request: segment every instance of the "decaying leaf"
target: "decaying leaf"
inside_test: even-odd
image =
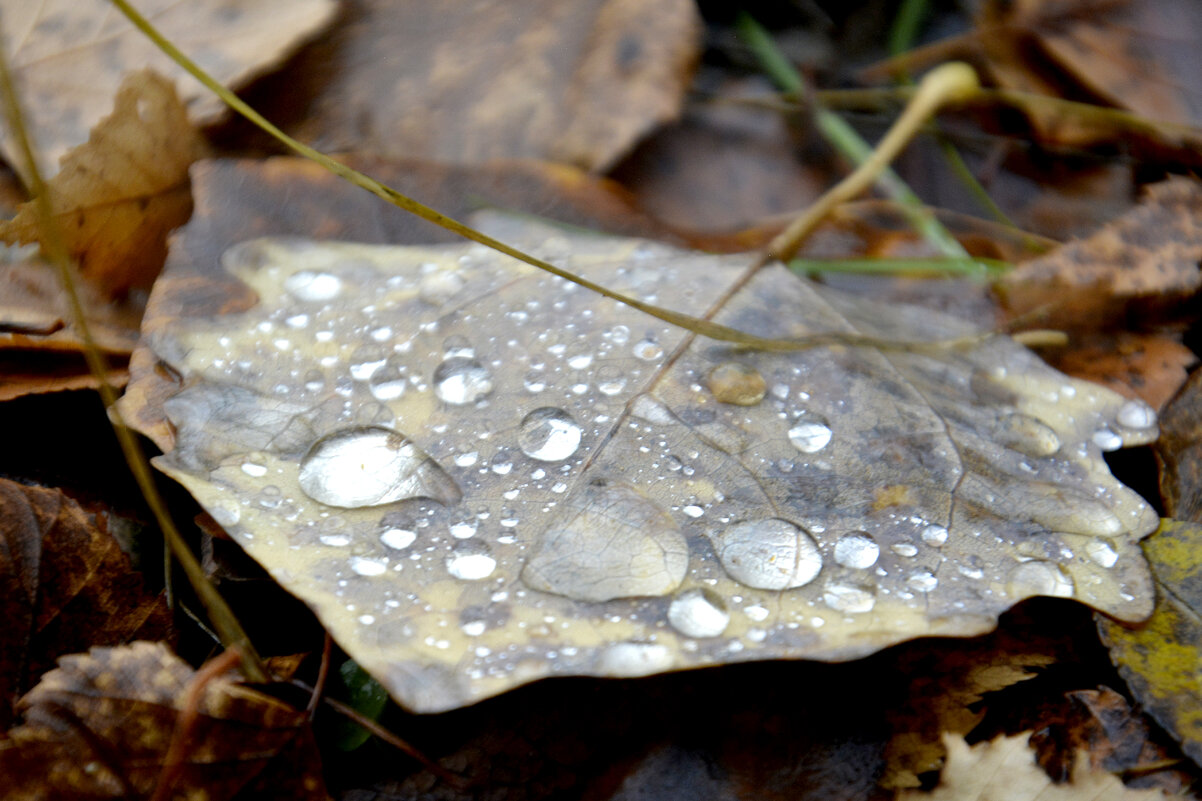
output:
[[[210,92],[188,76],[105,0],[4,0],[0,3],[7,54],[24,101],[26,123],[37,146],[41,168],[46,178],[56,173],[61,155],[87,140],[90,129],[106,114],[125,72],[150,67],[179,81],[180,93],[197,121],[212,121],[226,109]],[[333,0],[205,0],[183,4],[170,0],[139,0],[135,7],[171,41],[223,84],[236,86],[267,70],[332,19],[337,7]],[[0,147],[11,166],[24,170],[7,128],[0,130]]]
[[[307,114],[294,134],[326,150],[356,150],[383,156],[479,165],[495,159],[529,158],[560,162],[603,173],[654,127],[677,117],[699,52],[701,25],[695,4],[682,0],[649,4],[628,0],[531,0],[433,5],[416,0],[357,0],[347,3],[346,20],[330,37],[307,49],[263,97],[270,118],[275,107],[286,116],[307,105]]]
[[[1159,790],[1136,790],[1127,788],[1117,776],[1105,771],[1090,770],[1087,755],[1080,753],[1071,783],[1056,784],[1036,765],[1034,752],[1026,745],[1030,732],[1010,737],[1000,736],[992,741],[978,744],[970,748],[962,738],[950,734],[943,739],[949,755],[938,787],[932,792],[906,790],[898,795],[898,801],[994,801],[1001,798],[1010,801],[1150,801],[1169,797]]]
[[[1198,222],[1202,205],[1202,187],[1193,180],[1176,178],[1151,186],[1140,205],[1086,238],[1065,245],[1046,255],[1022,264],[1003,278],[997,288],[1007,308],[1016,316],[1037,310],[1044,311],[1049,325],[1074,330],[1117,322],[1161,321],[1166,314],[1194,295],[1202,284],[1202,227]]]
[[[1128,397],[1140,398],[1156,409],[1162,409],[1186,382],[1189,369],[1198,362],[1197,355],[1180,341],[1181,336],[1172,334],[1146,334],[1120,331],[1072,337],[1068,349],[1048,349],[1042,354],[1050,364],[1065,373],[1100,384]]]
[[[0,478],[0,618],[5,622],[0,628],[0,727],[9,722],[13,703],[59,656],[93,645],[115,645],[137,637],[163,637],[170,628],[170,613],[162,599],[145,592],[140,578],[115,540],[74,502],[56,490],[28,487]]]
[[[1202,371],[1195,370],[1179,393],[1164,410],[1162,434],[1155,447],[1160,468],[1159,475],[1160,490],[1168,517],[1202,524],[1202,401]]]
[[[1202,658],[1202,624],[1198,621],[1202,608],[1202,567],[1197,556],[1202,550],[1202,525],[1166,519],[1157,532],[1144,543],[1144,549],[1150,562],[1159,592],[1155,612],[1142,626],[1132,628],[1099,618],[1099,629],[1121,674],[1148,713],[1181,743],[1182,750],[1195,761],[1202,761],[1202,674],[1198,671]]]
[[[998,612],[1033,594],[1072,596],[1125,619],[1141,619],[1151,607],[1148,575],[1135,540],[1156,525],[1152,509],[1110,475],[1100,452],[1155,437],[1155,415],[1146,405],[1058,374],[1004,336],[936,355],[839,347],[779,353],[747,352],[702,340],[478,247],[402,248],[259,239],[226,252],[225,265],[257,293],[260,302],[241,314],[156,321],[148,342],[183,385],[162,407],[175,429],[175,449],[160,461],[279,582],[308,602],[347,652],[411,709],[430,712],[465,704],[546,675],[630,676],[718,663],[780,657],[849,659],[914,636],[977,634],[994,626]],[[608,286],[766,336],[795,337],[822,331],[857,331],[892,340],[964,335],[970,326],[922,309],[876,306],[817,288],[776,267],[749,274],[745,258],[695,255],[647,242],[582,236],[496,220],[497,234]],[[755,406],[718,403],[707,386],[712,368],[734,361],[764,376],[770,393]],[[189,309],[179,293],[162,307]]]
[[[119,296],[132,287],[148,289],[165,260],[167,232],[186,221],[192,206],[188,183],[188,167],[205,152],[203,141],[190,122],[169,80],[147,70],[128,75],[117,92],[114,111],[93,129],[87,142],[71,150],[63,159],[62,168],[47,184],[50,203],[69,252],[87,280],[104,292]],[[9,243],[39,242],[42,237],[36,209],[31,201],[23,205],[14,220],[0,223],[0,238]]]
[[[178,727],[195,672],[160,643],[141,642],[118,648],[94,648],[87,653],[64,657],[21,702],[25,721],[0,742],[0,775],[4,776],[6,799],[78,798],[101,799],[150,798],[160,778],[174,736],[188,738],[179,752],[184,760],[175,782],[176,797],[326,799],[319,758],[305,714],[276,699],[239,685],[226,675],[205,684],[199,695],[196,720],[187,732]]]

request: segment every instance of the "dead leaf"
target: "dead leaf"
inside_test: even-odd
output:
[[[277,580],[307,600],[347,652],[411,709],[447,709],[549,674],[636,675],[712,663],[781,657],[849,659],[909,637],[985,632],[1001,610],[1032,594],[1071,595],[1126,618],[1139,618],[1150,604],[1136,539],[1156,524],[1150,508],[1110,476],[1099,450],[1154,437],[1154,415],[1143,405],[1056,373],[1004,337],[941,357],[834,347],[790,353],[743,353],[703,341],[666,360],[689,341],[684,333],[474,247],[395,249],[293,240],[249,242],[225,254],[224,263],[251,285],[232,294],[245,312],[230,318],[167,319],[198,312],[218,285],[160,280],[154,306],[168,315],[148,321],[150,347],[181,378],[183,390],[162,404],[176,432],[174,451],[162,463]],[[746,258],[691,254],[642,241],[576,236],[497,219],[498,235],[618,289],[701,314],[747,278]],[[792,337],[815,331],[857,330],[892,339],[960,336],[970,327],[924,310],[871,305],[813,287],[778,268],[759,272],[716,319],[764,335]],[[737,359],[767,378],[771,397],[753,407],[718,405],[705,387],[710,368]],[[881,506],[878,491],[889,484],[911,487]]]
[[[1178,395],[1164,409],[1162,433],[1154,447],[1160,467],[1159,476],[1160,493],[1165,505],[1166,514],[1171,518],[1202,524],[1202,403],[1199,398],[1202,388],[1202,370],[1195,370]]]
[[[114,111],[91,131],[88,141],[70,151],[63,159],[61,170],[48,182],[48,196],[69,252],[87,281],[110,296],[122,296],[131,288],[149,289],[165,258],[167,232],[186,221],[192,209],[187,169],[205,150],[204,142],[188,121],[186,110],[177,98],[170,81],[148,70],[128,75],[117,92]],[[0,224],[0,238],[11,244],[37,242],[43,237],[33,202],[24,204],[15,219]]]
[[[1192,350],[1181,343],[1180,337],[1169,334],[1144,334],[1120,331],[1110,334],[1106,333],[1073,337],[1068,348],[1047,348],[1042,355],[1054,367],[1070,375],[1097,383],[1130,398],[1139,398],[1155,409],[1162,409],[1184,384],[1190,368],[1199,360]]]
[[[1099,630],[1114,662],[1136,698],[1153,718],[1181,743],[1182,750],[1196,762],[1202,761],[1202,677],[1198,667],[1202,660],[1202,624],[1198,621],[1202,608],[1202,567],[1197,559],[1202,546],[1202,525],[1166,519],[1158,531],[1144,542],[1144,548],[1152,567],[1158,590],[1157,605],[1152,617],[1139,627],[1131,628],[1098,616]]]
[[[1036,765],[1034,752],[1026,745],[1030,732],[1011,737],[1000,736],[989,742],[980,743],[970,748],[962,738],[947,734],[943,740],[949,756],[938,787],[932,793],[906,789],[897,795],[898,801],[992,801],[997,798],[1012,801],[1135,801],[1168,798],[1159,790],[1135,790],[1125,787],[1120,779],[1110,772],[1090,770],[1086,755],[1079,755],[1072,782],[1065,784],[1056,784]]]
[[[0,727],[9,722],[13,703],[57,657],[93,645],[118,644],[137,637],[162,637],[169,631],[171,616],[162,599],[146,592],[139,577],[114,539],[75,503],[56,490],[28,487],[0,478],[0,602],[0,618],[6,622],[0,629]]]
[[[603,173],[655,127],[678,116],[698,53],[702,29],[695,4],[682,0],[647,5],[637,0],[533,0],[433,5],[412,0],[357,0],[348,4],[347,19],[330,37],[307,49],[288,71],[252,95],[270,118],[287,120],[303,110],[304,116],[290,132],[326,151],[365,151],[385,157],[477,164],[496,159],[529,158],[563,163]]]
[[[21,702],[25,722],[0,741],[0,772],[5,778],[6,799],[75,798],[105,799],[148,798],[156,787],[195,672],[160,643],[139,642],[120,648],[93,648],[87,653],[64,657]],[[182,768],[175,785],[177,795],[208,798],[327,799],[320,771],[320,760],[304,712],[235,682],[227,675],[205,684],[199,699],[199,716],[190,732]]]
[[[1176,178],[1151,186],[1141,205],[1084,239],[1069,243],[1043,257],[1022,264],[1003,278],[996,289],[1008,311],[1016,316],[1042,309],[1041,324],[1069,330],[1098,328],[1121,320],[1126,328],[1144,321],[1160,322],[1196,293],[1202,281],[1199,265],[1202,260],[1202,188],[1193,180]]]
[[[175,65],[105,0],[3,0],[0,4],[4,25],[5,47],[23,102],[23,108],[45,178],[57,173],[60,157],[73,147],[86,141],[90,131],[108,111],[110,102],[126,72],[150,67],[176,82],[195,122],[215,121],[226,109],[210,92]],[[337,7],[332,0],[202,0],[181,4],[172,0],[139,0],[136,8],[179,48],[224,85],[236,87],[271,68],[331,20]],[[9,163],[20,171],[24,169],[7,128],[0,131],[0,147]]]

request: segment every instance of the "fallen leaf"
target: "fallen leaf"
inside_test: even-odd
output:
[[[93,645],[117,644],[139,637],[163,637],[170,629],[171,614],[162,599],[148,592],[115,540],[73,501],[56,490],[25,486],[0,478],[0,618],[6,622],[0,629],[0,727],[9,722],[14,701],[60,656]]]
[[[24,115],[39,156],[39,165],[46,178],[57,172],[60,157],[73,147],[87,141],[89,132],[108,111],[110,101],[127,71],[151,68],[175,81],[196,122],[211,122],[226,112],[223,104],[175,64],[105,0],[3,0],[0,4],[4,24],[5,50],[23,101]],[[236,87],[271,68],[331,20],[337,7],[333,0],[203,0],[181,4],[172,0],[139,0],[137,9],[180,49],[223,84]],[[25,169],[7,128],[0,130],[0,147],[9,163],[20,172]]]
[[[114,111],[91,131],[88,141],[66,153],[59,172],[48,182],[47,193],[66,247],[86,280],[111,296],[122,296],[132,288],[148,289],[165,260],[167,232],[185,222],[192,210],[187,168],[204,153],[204,142],[188,121],[186,110],[177,98],[170,81],[148,70],[130,74],[117,91]],[[34,202],[25,203],[13,220],[0,223],[0,239],[11,244],[42,242],[42,232]]]
[[[1202,567],[1197,558],[1202,546],[1202,525],[1165,519],[1158,531],[1144,542],[1144,549],[1151,564],[1158,591],[1158,600],[1152,617],[1139,627],[1127,627],[1099,616],[1099,630],[1119,671],[1144,709],[1180,743],[1183,751],[1196,762],[1202,761],[1202,675],[1197,668],[1202,661],[1202,624],[1198,621],[1202,607]]]
[[[1146,334],[1121,331],[1110,334],[1106,333],[1072,337],[1068,348],[1046,348],[1042,355],[1054,367],[1070,375],[1097,383],[1129,398],[1139,398],[1155,409],[1162,409],[1180,389],[1188,377],[1188,370],[1198,362],[1198,356],[1180,341],[1180,337],[1169,334]]]
[[[1160,492],[1165,505],[1166,514],[1171,518],[1202,524],[1202,403],[1198,400],[1202,389],[1202,370],[1195,370],[1177,396],[1164,409],[1162,433],[1155,445],[1156,456],[1160,465],[1159,478]]]
[[[695,4],[684,0],[647,4],[633,0],[533,0],[432,5],[414,0],[358,0],[348,3],[346,21],[327,38],[306,49],[284,74],[265,84],[250,100],[273,120],[305,115],[289,132],[325,151],[361,151],[387,157],[476,164],[496,159],[529,158],[566,163],[594,172],[605,172],[653,128],[678,116],[698,53],[702,29]]]
[[[452,708],[549,674],[637,675],[713,663],[782,657],[850,659],[913,636],[979,633],[993,627],[997,613],[1032,594],[1072,596],[1126,618],[1140,618],[1151,604],[1136,539],[1156,525],[1153,511],[1109,474],[1099,450],[1154,437],[1154,414],[1143,405],[1056,373],[1005,337],[937,356],[835,347],[788,353],[751,353],[689,338],[686,333],[494,255],[480,246],[422,249],[261,240],[228,251],[223,262],[250,286],[233,291],[241,315],[206,319],[196,298],[221,306],[217,285],[160,279],[152,306],[166,315],[147,324],[150,348],[181,380],[182,390],[161,405],[175,430],[174,450],[160,462],[276,579],[308,602],[346,651],[409,708],[424,711]],[[724,323],[772,337],[851,329],[890,339],[957,337],[972,328],[923,309],[880,307],[816,288],[776,267],[749,276],[746,257],[710,257],[634,240],[579,236],[496,218],[497,234],[612,287],[702,314],[745,280],[748,286],[714,313]],[[772,395],[754,407],[718,404],[705,387],[710,368],[734,359],[766,378]],[[909,486],[882,504],[882,487]]]
[[[1066,244],[1051,253],[1018,266],[1001,280],[995,288],[1010,314],[1017,316],[1041,310],[1041,325],[1073,330],[1104,327],[1107,323],[1122,322],[1126,328],[1142,321],[1160,322],[1195,294],[1202,282],[1199,264],[1202,259],[1202,188],[1193,180],[1175,178],[1149,187],[1146,198],[1137,207],[1085,239]]]
[[[1036,765],[1034,752],[1027,746],[1029,732],[1011,737],[1000,737],[971,747],[959,736],[945,735],[944,742],[949,756],[938,787],[932,793],[906,789],[897,795],[898,801],[992,801],[997,798],[1012,801],[1133,801],[1168,798],[1159,790],[1136,790],[1125,787],[1118,777],[1109,772],[1090,770],[1087,755],[1080,755],[1070,783],[1056,784]]]
[[[0,741],[0,774],[5,777],[6,799],[72,798],[118,799],[151,797],[162,772],[174,734],[188,736],[174,797],[296,799],[327,799],[320,771],[320,761],[305,714],[276,699],[240,685],[226,675],[205,684],[199,695],[198,717],[189,731],[176,730],[195,672],[160,643],[140,642],[118,648],[93,648],[86,654],[68,655],[20,702],[25,720]]]

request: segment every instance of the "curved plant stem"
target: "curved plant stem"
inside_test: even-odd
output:
[[[132,430],[127,427],[115,403],[117,394],[108,377],[107,365],[96,345],[74,282],[73,267],[59,224],[54,216],[45,182],[42,177],[27,130],[0,36],[0,92],[9,126],[27,168],[31,191],[41,230],[40,240],[48,258],[57,268],[71,311],[73,323],[84,342],[84,355],[90,370],[97,380],[102,401],[108,412],[125,459],[171,551],[206,609],[223,644],[240,655],[243,673],[252,681],[267,681],[267,674],[247,635],[229,607],[211,583],[174,523],[166,506],[154,483],[149,464]]]

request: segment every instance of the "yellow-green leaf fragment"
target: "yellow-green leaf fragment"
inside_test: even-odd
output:
[[[1110,650],[1110,655],[1135,696],[1152,717],[1181,742],[1183,751],[1196,762],[1202,762],[1202,524],[1165,519],[1156,533],[1142,544],[1158,588],[1158,599],[1152,616],[1140,626],[1132,628],[1098,616],[1099,629]]]
[[[1032,594],[1071,596],[1124,619],[1141,619],[1151,608],[1150,581],[1137,540],[1157,524],[1151,508],[1109,474],[1101,451],[1154,438],[1157,426],[1114,393],[1061,375],[1006,337],[983,338],[971,347],[909,353],[843,345],[766,353],[706,340],[478,246],[388,247],[274,239],[246,242],[225,253],[224,265],[256,291],[260,303],[244,313],[169,321],[148,338],[154,353],[182,377],[180,391],[162,406],[176,431],[175,450],[158,460],[281,584],[311,605],[340,645],[408,708],[444,711],[549,675],[628,676],[731,662],[776,658],[851,659],[918,635],[976,635],[994,627],[998,613]],[[565,234],[526,222],[503,223],[507,240],[623,293],[766,337],[794,338],[831,331],[896,340],[946,339],[974,333],[970,325],[926,310],[873,304],[800,281],[781,266],[750,273],[745,258],[707,256],[636,240]],[[768,390],[723,403],[706,378],[732,360],[763,377]]]

